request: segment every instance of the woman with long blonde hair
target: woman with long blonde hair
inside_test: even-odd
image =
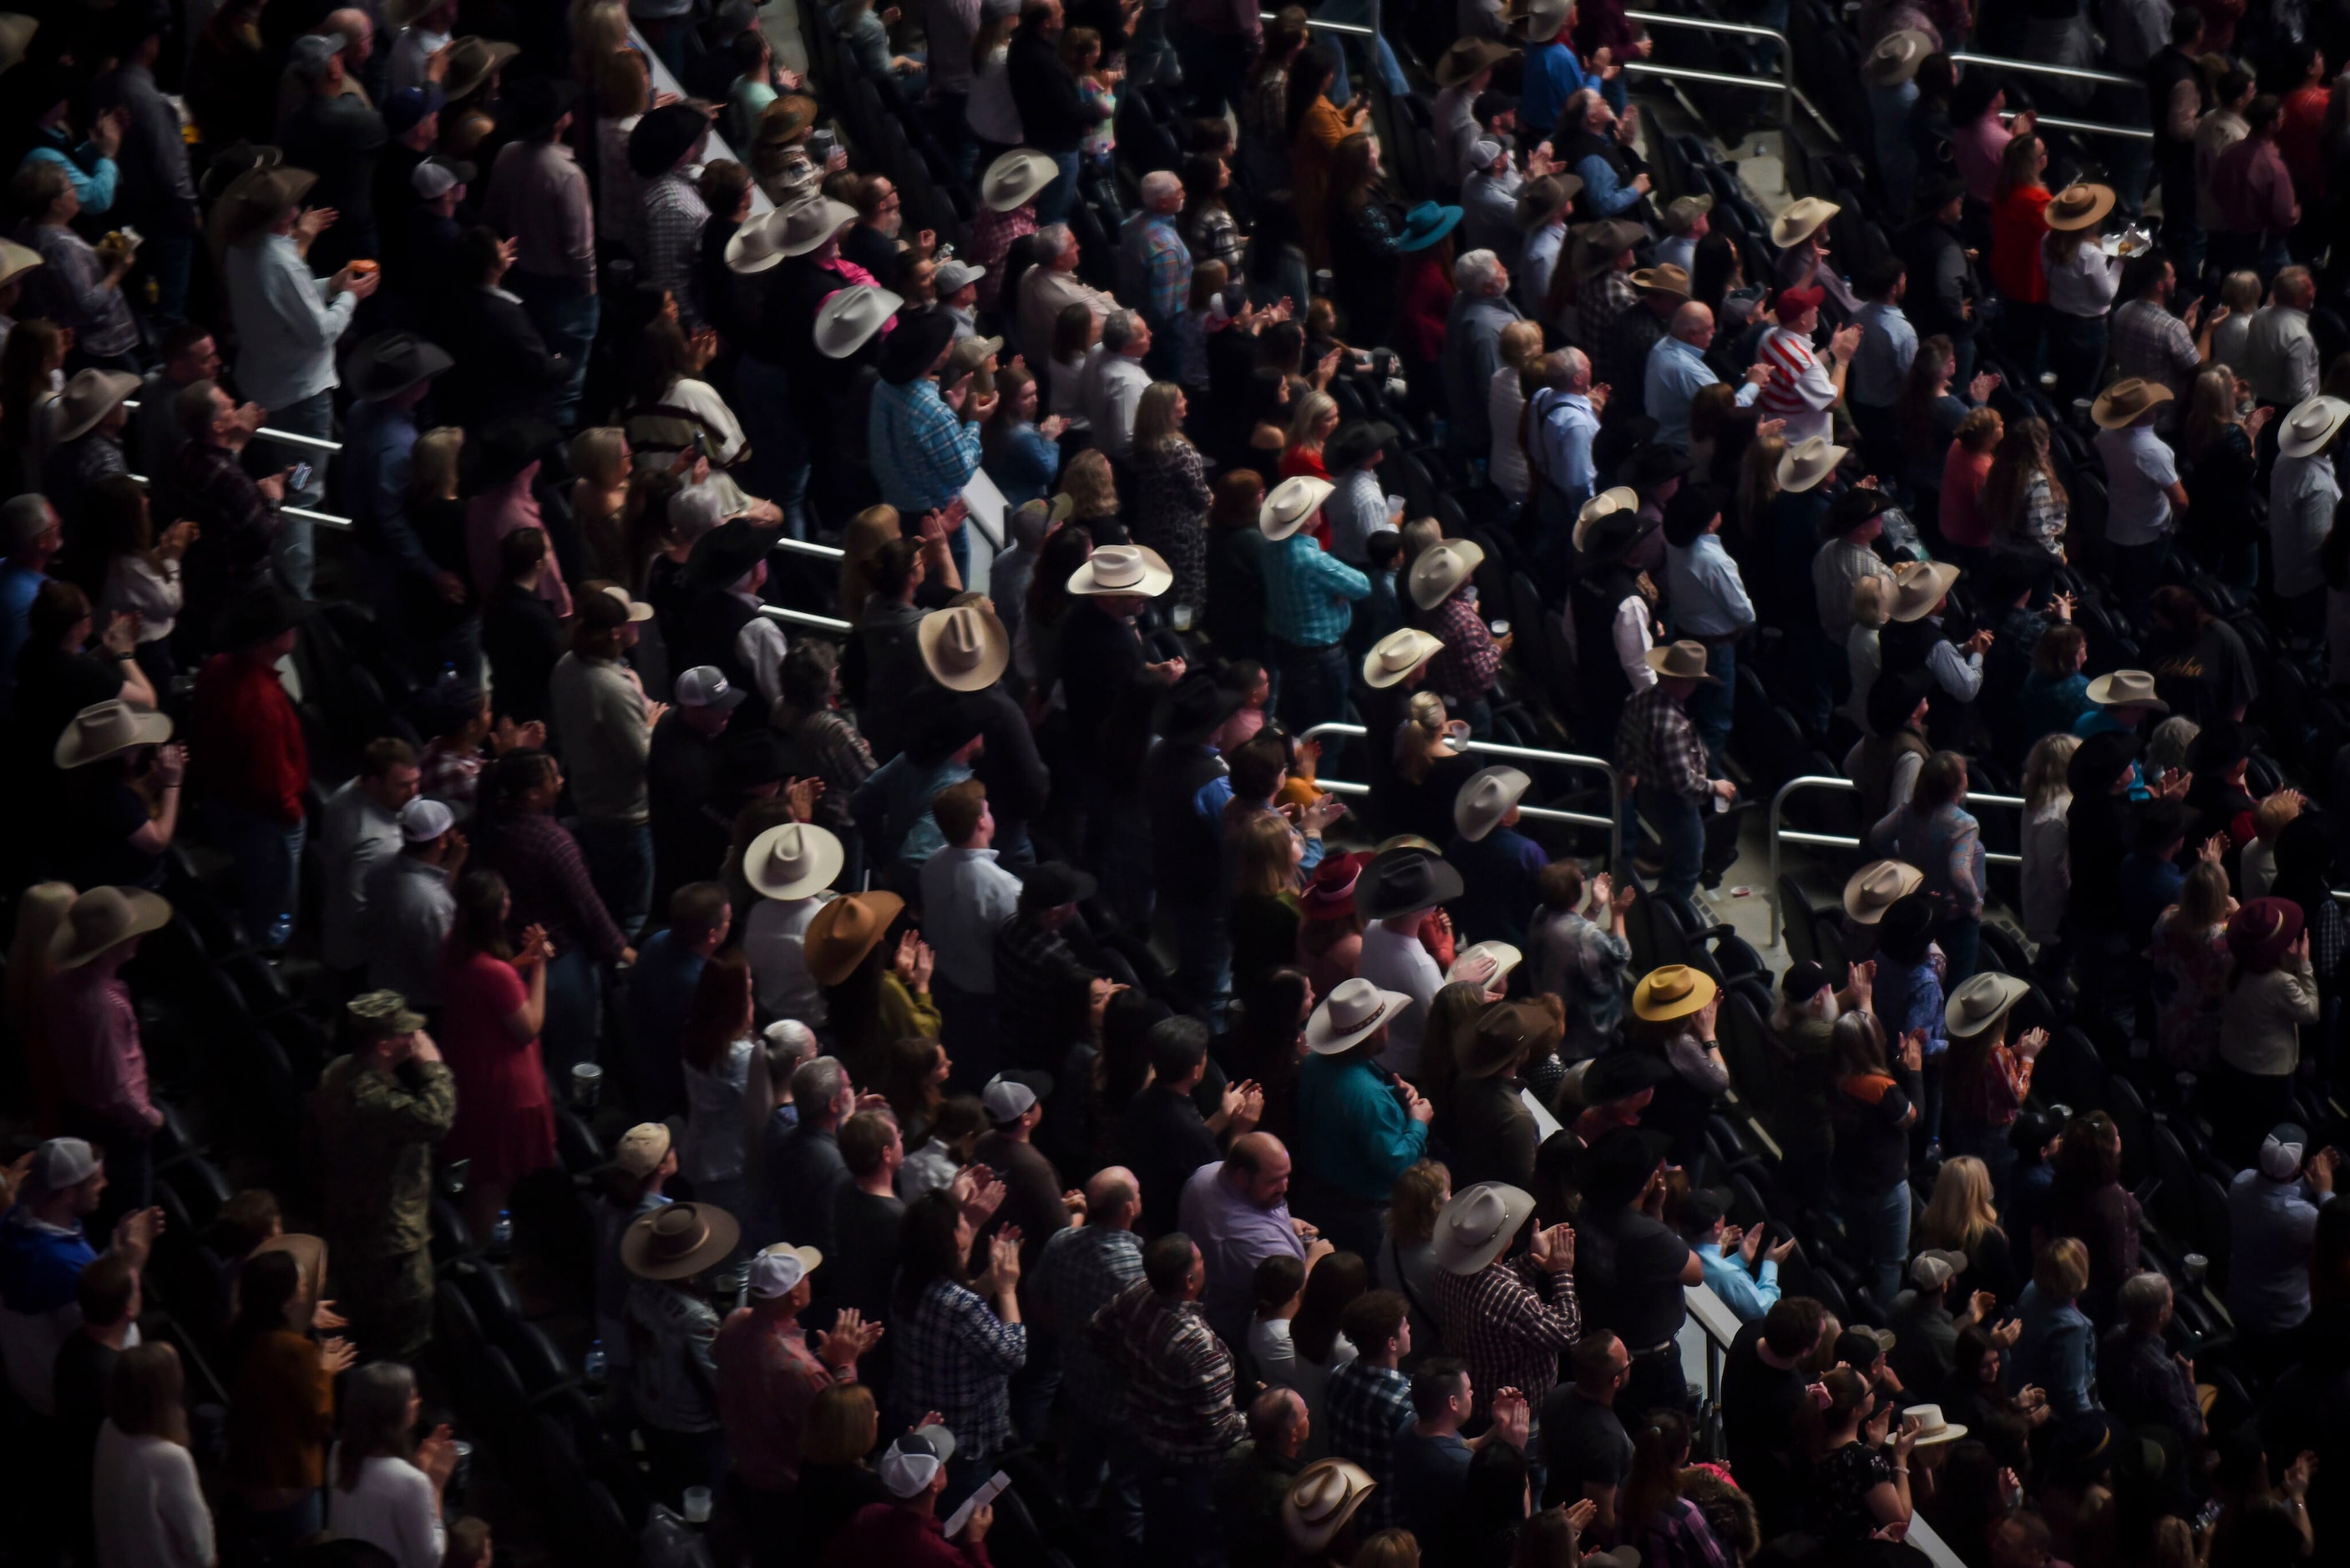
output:
[[[1129,462],[1138,498],[1130,530],[1135,542],[1158,552],[1174,572],[1171,603],[1199,607],[1207,603],[1207,539],[1204,524],[1213,496],[1208,482],[1205,458],[1182,428],[1189,410],[1186,390],[1174,381],[1156,381],[1145,390],[1139,400]]]
[[[1059,493],[1070,496],[1072,522],[1084,525],[1096,545],[1129,543],[1129,533],[1121,514],[1121,502],[1108,457],[1097,448],[1087,448],[1070,458],[1061,480]]]
[[[1999,1220],[1989,1168],[1976,1157],[1962,1155],[1950,1157],[1940,1168],[1931,1197],[1920,1220],[1914,1248],[1936,1248],[1963,1253],[1968,1261],[1961,1285],[1950,1298],[1957,1301],[1977,1290],[1988,1290],[2002,1303],[2011,1303],[2020,1287],[2012,1250]]]
[[[854,626],[860,623],[865,604],[873,590],[870,577],[863,566],[888,543],[903,535],[900,515],[894,507],[882,504],[866,509],[851,518],[843,534],[840,573],[840,614]]]
[[[2256,581],[2258,526],[2252,514],[2257,463],[2255,454],[2261,432],[2277,410],[2273,404],[2261,403],[2247,419],[2240,413],[2241,403],[2249,398],[2249,386],[2227,364],[2210,364],[2195,378],[2178,452],[2184,480],[2190,484],[2189,510],[2180,532],[2190,551],[2225,584],[2249,593]]]
[[[1285,817],[1261,812],[1247,818],[1240,827],[1235,846],[1234,897],[1229,916],[1234,993],[1244,994],[1273,971],[1294,963],[1302,916],[1296,889],[1304,840]]]
[[[1783,435],[1759,435],[1749,444],[1742,462],[1737,495],[1739,524],[1748,538],[1761,538],[1768,536],[1771,508],[1780,490],[1777,477],[1781,460],[1788,449]]]
[[[585,429],[573,437],[567,452],[575,475],[571,498],[574,520],[580,535],[588,576],[627,586],[633,593],[642,587],[628,543],[635,494],[630,484],[635,464],[624,431],[615,425]]]

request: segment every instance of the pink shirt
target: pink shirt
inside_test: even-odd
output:
[[[161,1114],[151,1105],[138,1020],[127,986],[102,965],[96,962],[58,971],[49,987],[48,1009],[51,1045],[66,1102],[127,1128],[151,1132],[163,1125]]]
[[[1939,500],[1938,523],[1947,542],[1972,548],[1989,548],[1993,542],[1990,521],[1981,513],[1980,497],[1992,461],[1991,452],[1973,452],[1953,439],[1946,455]]]
[[[2001,158],[2012,133],[1995,113],[1986,113],[1979,120],[1954,128],[1952,143],[1955,161],[1969,199],[1988,205],[1993,197]]]
[[[721,1420],[735,1468],[748,1484],[769,1491],[795,1488],[799,1473],[801,1428],[807,1409],[816,1394],[835,1381],[856,1381],[853,1365],[838,1376],[810,1351],[804,1333],[795,1323],[778,1330],[744,1306],[728,1314],[713,1345]]]
[[[469,563],[476,593],[485,601],[499,585],[500,543],[507,534],[524,526],[546,532],[532,486],[541,465],[536,459],[509,483],[470,498],[466,504],[466,535]],[[574,605],[551,541],[537,590],[558,618],[569,618]]]

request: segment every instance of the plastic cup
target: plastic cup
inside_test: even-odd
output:
[[[599,1102],[601,1083],[604,1075],[601,1067],[592,1063],[581,1063],[574,1065],[571,1072],[572,1094],[575,1106],[586,1109],[594,1109]]]
[[[2209,1260],[2204,1254],[2191,1252],[2184,1255],[2181,1260],[2186,1279],[2189,1284],[2199,1285],[2208,1274]]]
[[[683,1517],[687,1523],[699,1525],[708,1522],[712,1511],[712,1490],[703,1485],[685,1488],[682,1495]]]

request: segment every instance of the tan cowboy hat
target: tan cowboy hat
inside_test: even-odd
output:
[[[1522,12],[1528,39],[1531,43],[1545,43],[1556,37],[1566,25],[1574,8],[1574,0],[1525,0]]]
[[[110,412],[139,389],[142,382],[137,375],[87,367],[75,374],[57,401],[53,441],[61,442],[76,439],[94,429]]]
[[[853,206],[818,195],[776,210],[768,221],[775,225],[775,244],[782,256],[792,257],[810,253],[855,223],[858,215]]]
[[[1661,264],[1651,267],[1638,269],[1629,275],[1629,283],[1641,293],[1686,300],[1690,294],[1690,278],[1684,268],[1669,264]]]
[[[45,260],[37,251],[11,240],[0,239],[0,288],[16,281],[31,268],[46,265]]]
[[[1856,870],[1847,881],[1843,893],[1843,904],[1848,917],[1860,925],[1877,925],[1891,903],[1918,890],[1924,879],[1922,871],[1899,860],[1887,858],[1873,862]]]
[[[1267,540],[1277,541],[1287,539],[1307,524],[1336,488],[1331,481],[1304,474],[1284,480],[1268,494],[1259,509],[1258,526]]]
[[[1420,609],[1427,610],[1444,601],[1467,582],[1485,558],[1482,547],[1471,540],[1451,540],[1426,549],[1412,565],[1409,585],[1411,599]]]
[[[650,1281],[672,1281],[689,1278],[716,1264],[733,1251],[741,1235],[738,1220],[725,1210],[707,1203],[682,1201],[671,1203],[637,1218],[623,1234],[620,1246],[621,1262],[630,1273]]]
[[[1494,940],[1470,944],[1458,951],[1445,976],[1447,983],[1473,983],[1489,992],[1504,983],[1507,978],[1523,961],[1523,950],[1510,943]],[[1483,969],[1483,961],[1490,961],[1491,969]]]
[[[1346,1459],[1323,1459],[1307,1466],[1292,1480],[1280,1506],[1282,1528],[1292,1548],[1301,1554],[1322,1553],[1344,1529],[1379,1484],[1361,1467]]]
[[[1149,597],[1164,593],[1173,581],[1171,569],[1155,551],[1141,545],[1106,545],[1096,548],[1086,563],[1072,574],[1066,587],[1070,594],[1087,597],[1137,596]]]
[[[1475,37],[1462,37],[1458,39],[1440,56],[1433,72],[1435,82],[1441,90],[1461,85],[1481,72],[1520,52],[1495,40]]]
[[[765,272],[785,259],[785,253],[781,249],[778,221],[783,214],[778,211],[744,221],[724,245],[723,260],[729,270],[744,275]]]
[[[1365,657],[1362,672],[1366,685],[1381,691],[1397,685],[1444,648],[1442,640],[1417,628],[1402,628],[1380,639]]]
[[[1661,223],[1668,233],[1678,236],[1685,234],[1700,217],[1710,213],[1714,205],[1714,198],[1709,194],[1688,194],[1677,198],[1663,209]]]
[[[1651,971],[1637,983],[1631,1003],[1636,1017],[1648,1022],[1665,1022],[1697,1013],[1714,999],[1720,990],[1712,978],[1702,971],[1685,965],[1666,965]]]
[[[59,736],[55,745],[54,759],[58,769],[68,770],[101,761],[139,746],[160,744],[171,739],[174,723],[168,715],[135,707],[117,697],[82,709]]]
[[[1638,513],[1640,503],[1638,492],[1629,486],[1616,486],[1602,492],[1585,504],[1578,512],[1572,536],[1572,547],[1578,552],[1585,551],[1586,540],[1595,524],[1606,518],[1620,513]]]
[[[1011,639],[991,607],[977,604],[967,604],[931,612],[919,623],[918,639],[923,661],[932,678],[948,690],[961,693],[984,691],[1001,679],[1011,659]]]
[[[820,353],[830,359],[845,358],[868,344],[904,304],[901,295],[869,285],[853,285],[830,294],[819,308],[812,337]]]
[[[1957,988],[1945,1005],[1945,1026],[1949,1035],[1970,1037],[1995,1026],[2032,989],[2028,981],[2001,972],[1980,972]]]
[[[2154,676],[2143,670],[2121,670],[2095,678],[2087,684],[2086,694],[2092,702],[2100,706],[2144,707],[2165,712],[2169,711],[2169,704],[2158,696]]]
[[[2174,398],[2168,386],[2134,377],[2116,381],[2095,399],[2091,410],[2094,422],[2102,429],[2117,430],[2131,426],[2150,410]]]
[[[790,821],[759,834],[744,850],[741,867],[744,877],[762,897],[780,900],[805,898],[830,886],[845,863],[845,848],[838,837],[824,827]]]
[[[2334,439],[2350,415],[2350,401],[2320,394],[2294,407],[2280,424],[2278,435],[2280,454],[2297,459],[2314,456],[2324,450]]]
[[[2111,212],[2116,202],[2116,192],[2109,186],[2087,182],[2069,186],[2052,198],[2043,208],[2043,217],[2050,230],[2066,232],[2088,229],[2099,223]]]
[[[1516,1187],[1496,1182],[1478,1182],[1452,1195],[1438,1214],[1432,1243],[1436,1262],[1448,1272],[1464,1276],[1480,1272],[1502,1255],[1532,1216],[1536,1203],[1531,1194]]]
[[[1960,567],[1946,562],[1910,562],[1896,568],[1896,592],[1887,607],[1889,620],[1906,623],[1914,622],[1930,614],[1945,598],[1960,574]]]
[[[1517,769],[1504,765],[1482,769],[1466,780],[1456,795],[1453,812],[1456,828],[1461,837],[1475,843],[1485,838],[1518,804],[1531,785],[1530,776]]]
[[[27,48],[39,26],[37,18],[16,13],[0,13],[0,73],[11,69],[24,59]]]
[[[1846,454],[1846,449],[1835,444],[1823,436],[1814,436],[1787,447],[1779,462],[1776,477],[1781,490],[1793,493],[1804,493],[1813,489],[1833,472]]]
[[[990,164],[980,184],[981,201],[996,212],[1010,212],[1039,194],[1058,175],[1058,168],[1049,156],[1035,151],[1023,149],[1005,153]]]
[[[227,202],[244,211],[265,216],[272,215],[301,202],[317,182],[317,175],[310,171],[281,163],[273,167],[256,168],[233,184],[226,195]]]
[[[1357,978],[1343,981],[1318,1005],[1307,1022],[1304,1036],[1308,1048],[1316,1054],[1336,1054],[1355,1047],[1381,1026],[1404,1014],[1413,1001],[1407,994],[1381,990],[1370,981]]]
[[[447,100],[453,101],[468,96],[521,51],[516,44],[469,36],[454,38],[448,47],[446,70],[440,85]]]
[[[1969,1428],[1964,1424],[1948,1422],[1940,1407],[1935,1403],[1904,1407],[1901,1413],[1905,1419],[1913,1419],[1918,1423],[1913,1444],[1918,1447],[1928,1447],[1958,1440],[1967,1435]]]
[[[1793,202],[1772,223],[1770,236],[1773,245],[1782,249],[1791,247],[1809,237],[1842,210],[1839,205],[1816,197],[1806,196]]]
[[[1665,679],[1683,679],[1719,684],[1718,679],[1708,674],[1707,650],[1704,643],[1690,639],[1684,639],[1660,647],[1652,647],[1644,653],[1644,659],[1650,669]]]
[[[1641,225],[1622,220],[1610,219],[1594,223],[1575,231],[1575,237],[1582,246],[1580,267],[1582,275],[1591,275],[1609,269],[1625,251],[1632,249],[1648,236]]]
[[[904,898],[892,892],[876,890],[838,897],[827,902],[811,921],[804,940],[805,961],[810,974],[820,985],[837,985],[848,977],[879,943],[904,908]]]
[[[1913,78],[1922,60],[1934,50],[1934,37],[1920,29],[1904,29],[1890,34],[1879,40],[1862,63],[1861,75],[1873,85],[1889,87],[1905,83]]]
[[[142,889],[116,887],[99,887],[83,893],[75,900],[51,942],[50,960],[59,969],[78,968],[129,940],[162,928],[172,919],[172,907],[160,896]]]

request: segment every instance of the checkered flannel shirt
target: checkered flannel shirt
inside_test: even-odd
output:
[[[1642,784],[1686,798],[1702,801],[1710,788],[1707,753],[1685,711],[1659,685],[1651,686],[1632,698],[1623,711],[1616,741],[1616,755],[1619,769],[1636,774]]]
[[[1417,1419],[1409,1399],[1410,1378],[1400,1371],[1378,1366],[1359,1357],[1331,1374],[1324,1400],[1332,1455],[1357,1463],[1378,1485],[1361,1511],[1366,1532],[1387,1527],[1394,1519],[1395,1444]]]
[[[1112,1362],[1096,1350],[1082,1327],[1123,1291],[1143,1279],[1140,1242],[1132,1231],[1098,1225],[1076,1225],[1059,1230],[1046,1242],[1032,1274],[1032,1289],[1047,1307],[1055,1324],[1067,1325],[1063,1335],[1063,1389],[1079,1413],[1098,1423],[1110,1424],[1124,1418],[1126,1381]]]
[[[1026,1362],[1026,1326],[1003,1322],[975,1293],[944,1280],[933,1281],[905,1321],[897,1348],[899,1404],[911,1410],[939,1412],[960,1442],[973,1452],[991,1455],[1005,1449],[1011,1437],[1007,1381]]]
[[[1436,1311],[1444,1325],[1446,1350],[1468,1362],[1478,1412],[1489,1412],[1493,1396],[1503,1387],[1517,1387],[1538,1410],[1545,1395],[1557,1381],[1560,1353],[1581,1337],[1581,1310],[1571,1274],[1547,1277],[1525,1256],[1506,1262],[1498,1261],[1471,1276],[1440,1269],[1436,1282]]]

